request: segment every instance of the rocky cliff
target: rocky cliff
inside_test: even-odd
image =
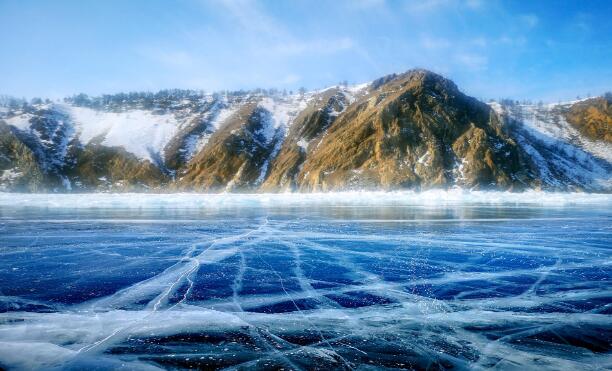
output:
[[[402,74],[392,75],[359,86],[336,86],[323,90],[294,94],[263,90],[217,94],[176,90],[154,93],[133,93],[91,98],[83,95],[68,98],[63,102],[9,102],[0,107],[0,187],[6,191],[161,191],[234,192],[321,191],[354,189],[449,188],[521,190],[527,188],[555,190],[611,191],[612,187],[612,115],[609,96],[562,104],[532,105],[507,102],[486,104],[463,94],[451,80],[425,70],[412,70]]]
[[[388,189],[414,187],[446,187],[455,185],[464,187],[512,189],[529,186],[532,180],[528,173],[528,164],[522,159],[520,150],[514,141],[504,133],[502,124],[489,106],[461,93],[452,81],[426,71],[416,70],[401,75],[388,77],[383,83],[375,83],[368,93],[353,103],[334,122],[308,153],[303,167],[297,177],[297,183],[301,190],[325,190],[351,188],[381,188]]]
[[[589,99],[574,104],[565,111],[564,115],[567,121],[575,127],[585,136],[592,140],[612,143],[612,96],[608,96]]]

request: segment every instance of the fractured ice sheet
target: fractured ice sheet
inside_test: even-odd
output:
[[[385,368],[442,369],[603,369],[611,367],[612,314],[612,227],[609,201],[595,204],[558,207],[535,205],[374,206],[316,205],[306,208],[293,205],[261,208],[244,206],[225,209],[84,209],[3,207],[0,211],[0,367],[12,369],[88,369],[226,368],[231,369],[373,369]]]

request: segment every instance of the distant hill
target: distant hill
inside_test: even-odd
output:
[[[89,97],[83,94],[67,98],[63,104],[40,100],[28,102],[3,97],[0,101],[0,190],[9,191],[42,192],[137,191],[257,192],[298,191],[304,192],[358,189],[450,188],[520,190],[524,189],[569,190],[612,192],[612,100],[609,95],[575,102],[547,105],[520,104],[512,101],[484,103],[462,93],[452,81],[426,70],[411,70],[355,86],[335,86],[324,90],[294,93],[260,90],[213,94],[184,90],[167,90],[156,93],[130,93]]]

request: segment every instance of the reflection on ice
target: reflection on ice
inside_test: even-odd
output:
[[[166,368],[303,369],[410,368],[419,369],[472,368],[604,369],[611,367],[612,313],[611,204],[607,200],[596,205],[563,207],[521,206],[376,207],[246,208],[210,211],[180,211],[115,209],[100,211],[6,208],[0,214],[1,243],[0,250],[0,367],[22,369],[52,368],[153,369]]]

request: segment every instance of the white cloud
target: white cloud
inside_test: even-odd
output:
[[[519,16],[519,18],[522,24],[526,27],[530,29],[535,27],[539,24],[539,19],[536,15],[532,14],[524,14]]]
[[[482,0],[432,0],[416,1],[406,1],[406,10],[412,13],[429,13],[447,9],[462,9],[477,10],[483,7],[484,3]]]
[[[330,54],[347,50],[352,49],[355,45],[352,39],[348,38],[340,38],[336,39],[326,39],[304,40],[293,40],[283,43],[272,45],[263,52],[268,53],[286,55],[295,55],[315,53],[316,54]]]
[[[418,13],[426,13],[436,11],[442,7],[447,7],[451,5],[455,0],[429,0],[427,1],[410,1],[406,3],[406,8],[409,12]]]
[[[477,9],[481,8],[484,4],[482,0],[466,0],[465,2],[466,6],[473,9]]]
[[[352,8],[357,9],[372,9],[372,8],[376,9],[387,6],[386,5],[386,1],[384,0],[354,0],[350,3]]]
[[[591,15],[583,12],[578,12],[575,16],[573,20],[569,24],[569,29],[573,31],[573,32],[577,32],[581,34],[589,34],[592,28],[591,25],[593,21]]]
[[[268,37],[273,36],[281,38],[285,36],[288,32],[270,16],[259,7],[257,2],[245,0],[221,0],[220,3],[227,14],[231,16],[236,23],[236,25],[253,36],[264,35]]]
[[[350,37],[330,38],[304,38],[295,36],[282,24],[265,12],[257,2],[242,0],[224,0],[220,1],[229,16],[235,20],[242,31],[241,35],[248,41],[248,46],[258,54],[266,53],[272,56],[292,56],[304,54],[330,54],[350,49],[356,45]]]
[[[473,53],[465,52],[461,52],[456,54],[455,54],[454,58],[456,62],[470,69],[475,70],[480,70],[486,68],[488,63],[488,58],[485,56]]]
[[[182,68],[194,66],[196,63],[197,58],[188,52],[180,50],[174,50],[157,47],[142,47],[137,49],[137,53],[149,59],[168,67]]]
[[[451,42],[447,39],[443,38],[438,38],[426,35],[422,36],[421,35],[420,43],[423,48],[431,50],[441,49],[445,49],[451,46]]]
[[[510,46],[522,46],[526,44],[527,42],[527,38],[523,36],[516,36],[512,37],[508,36],[502,36],[495,40],[494,39],[494,43],[497,44],[505,45]]]
[[[488,46],[489,42],[489,41],[486,37],[480,36],[478,37],[476,37],[470,40],[470,44],[474,45],[475,46],[484,48],[484,47]]]
[[[278,85],[283,86],[292,85],[302,80],[302,77],[296,74],[288,74],[283,78],[279,81],[277,83]]]

